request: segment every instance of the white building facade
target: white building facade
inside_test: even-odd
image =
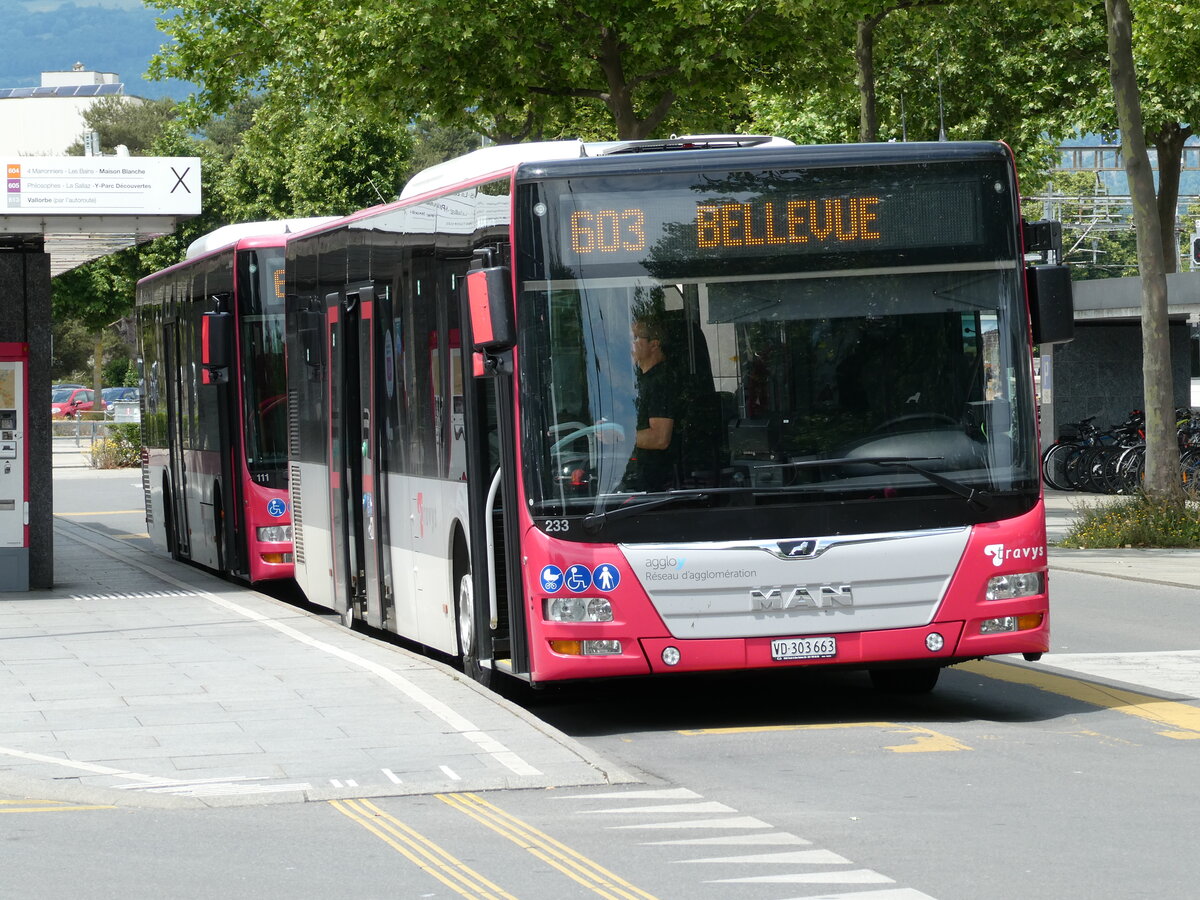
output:
[[[117,75],[86,70],[80,62],[69,71],[42,72],[40,87],[0,88],[0,157],[37,156],[62,156],[70,145],[81,141],[86,127],[83,113],[104,96],[126,96]],[[130,96],[129,101],[141,102]]]

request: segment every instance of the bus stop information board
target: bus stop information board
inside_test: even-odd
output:
[[[200,159],[193,157],[21,157],[5,161],[7,177],[6,205],[0,208],[0,215],[62,216],[77,215],[140,215],[193,216],[201,213]]]

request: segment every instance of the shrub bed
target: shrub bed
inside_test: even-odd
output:
[[[1064,547],[1082,549],[1127,548],[1200,548],[1200,503],[1192,501],[1184,503],[1168,503],[1143,495],[1133,495],[1084,510],[1059,544]]]

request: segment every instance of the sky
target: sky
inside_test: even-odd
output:
[[[147,98],[169,97],[182,101],[194,88],[183,82],[152,82],[144,78],[150,59],[168,39],[156,28],[156,20],[164,14],[159,9],[146,7],[141,0],[0,0],[0,19],[4,24],[4,47],[0,55],[0,87],[27,87],[40,85],[40,72],[70,70],[76,62],[83,63],[86,70],[117,74],[126,87],[126,93]]]

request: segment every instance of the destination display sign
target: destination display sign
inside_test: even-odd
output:
[[[742,172],[735,190],[703,189],[697,186],[667,190],[659,188],[567,191],[559,194],[558,229],[562,261],[590,264],[617,262],[658,262],[779,255],[820,255],[927,248],[970,247],[982,243],[991,211],[984,207],[999,200],[1000,189],[982,179],[872,178],[859,171],[853,185],[848,178],[792,180],[770,172],[757,177]]]
[[[201,213],[201,160],[195,157],[19,157],[6,159],[6,201],[0,213],[4,215],[58,216],[73,215],[142,215],[193,216]]]

